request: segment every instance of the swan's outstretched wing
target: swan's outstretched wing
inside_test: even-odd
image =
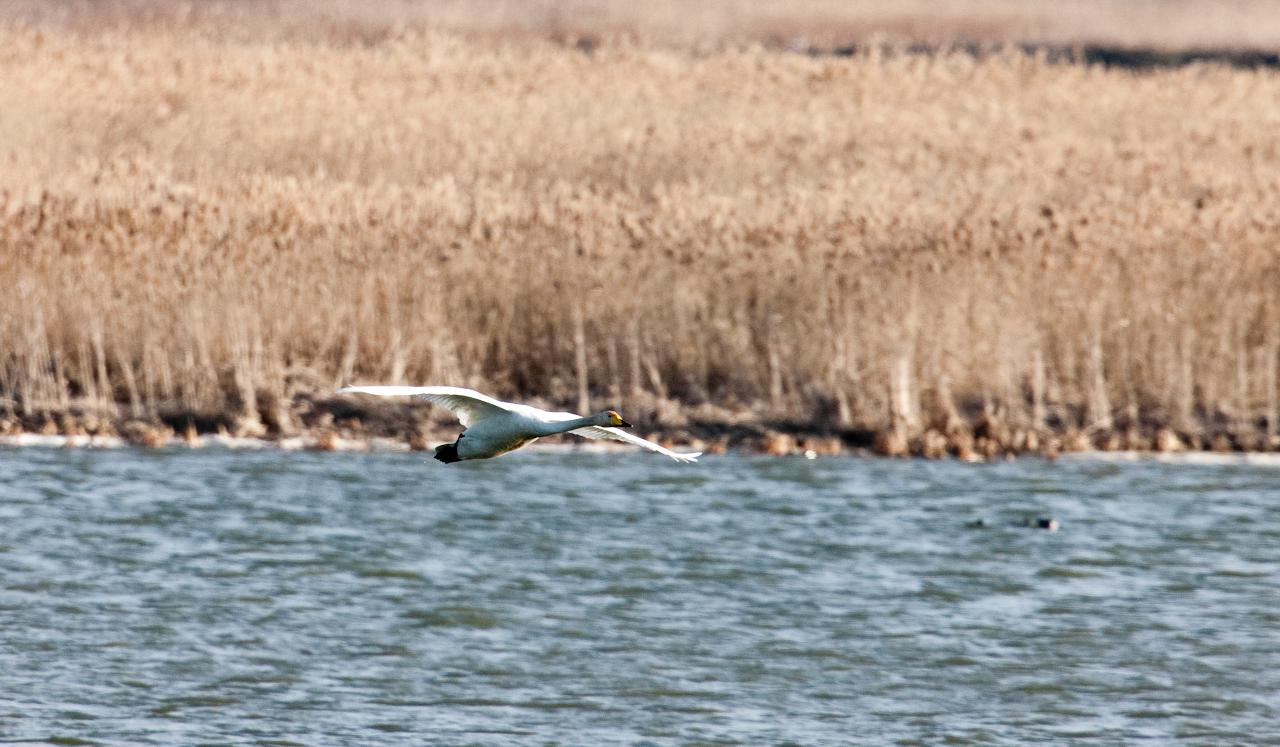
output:
[[[457,416],[461,424],[465,427],[490,417],[511,412],[512,406],[470,389],[446,386],[429,386],[423,387],[401,386],[350,386],[340,389],[338,393],[360,393],[381,396],[410,396],[422,399],[446,408]]]
[[[682,463],[694,463],[701,452],[680,453],[672,451],[660,445],[634,435],[618,428],[599,426],[588,426],[568,431],[571,434],[590,439],[620,441],[662,454]],[[545,421],[550,422],[572,420],[581,417],[573,413],[538,411],[538,416]]]
[[[696,461],[701,452],[695,452],[681,453],[672,451],[656,443],[639,437],[618,428],[597,426],[590,426],[584,428],[576,429],[568,432],[576,435],[591,439],[600,439],[620,441],[662,454],[682,463],[691,463]]]

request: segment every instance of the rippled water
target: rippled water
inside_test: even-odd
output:
[[[1081,739],[1259,743],[1280,739],[1280,470],[1262,467],[1023,461],[991,465],[850,459],[709,458],[689,467],[646,455],[522,453],[487,462],[446,467],[417,454],[0,449],[0,736],[7,742],[147,744],[691,744],[1008,743]],[[1059,517],[1059,533],[1018,526],[1025,515]]]

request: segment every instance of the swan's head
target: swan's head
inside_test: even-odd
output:
[[[605,413],[609,421],[609,425],[613,427],[632,427],[630,423],[624,420],[618,412],[610,410]]]

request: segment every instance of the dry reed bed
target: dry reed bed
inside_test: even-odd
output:
[[[207,32],[242,39],[322,39],[339,43],[373,44],[402,29],[447,29],[455,32],[549,37],[591,45],[602,39],[624,37],[673,48],[711,49],[724,44],[754,42],[791,47],[836,48],[879,36],[896,43],[1017,42],[1063,46],[1080,44],[1167,49],[1275,49],[1280,42],[1280,17],[1272,0],[1198,0],[1194,2],[1136,2],[1132,0],[1075,0],[1069,3],[1040,3],[1023,0],[858,0],[796,0],[748,3],[736,0],[521,0],[273,0],[0,0],[0,18],[49,27],[90,31],[109,27],[130,28],[199,25]]]
[[[612,403],[669,426],[774,421],[879,434],[882,451],[985,451],[1085,444],[1149,446],[1159,427],[1217,447],[1266,448],[1280,416],[1280,75],[1203,66],[1139,74],[1049,63],[1021,55],[825,59],[747,49],[699,56],[621,45],[584,52],[534,40],[488,40],[415,32],[367,46],[233,40],[192,31],[146,29],[131,34],[0,31],[0,412],[29,425],[71,410],[110,419],[163,419],[277,432],[315,425],[326,392],[345,381],[451,382],[572,405]]]

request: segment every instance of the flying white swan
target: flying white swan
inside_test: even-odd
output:
[[[540,437],[568,433],[591,439],[607,439],[632,444],[664,455],[683,463],[694,462],[701,452],[678,453],[619,429],[630,426],[617,412],[611,410],[584,417],[569,412],[550,412],[530,406],[500,401],[469,389],[446,386],[411,387],[407,386],[349,386],[340,389],[338,393],[360,393],[381,396],[413,396],[447,408],[458,417],[465,430],[454,443],[438,446],[435,451],[435,459],[447,463],[473,459],[491,458],[524,446]]]

